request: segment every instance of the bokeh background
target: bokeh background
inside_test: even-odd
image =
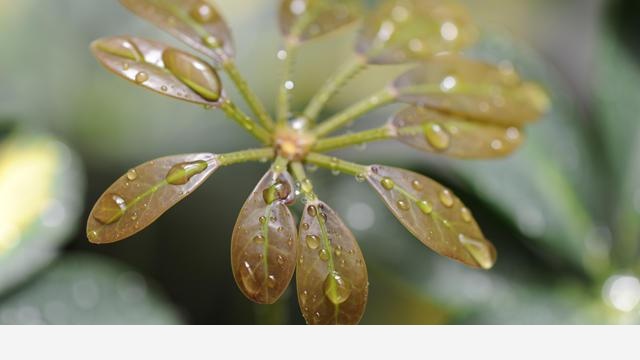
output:
[[[496,62],[507,59],[527,77],[541,82],[551,93],[554,108],[547,117],[527,130],[528,142],[517,154],[504,160],[474,162],[443,159],[394,144],[379,144],[340,153],[354,161],[386,163],[427,174],[452,187],[473,211],[486,234],[497,246],[500,260],[491,272],[474,271],[436,255],[419,243],[389,214],[375,194],[349,177],[337,177],[319,170],[313,173],[319,195],[340,213],[358,238],[370,271],[370,297],[363,324],[606,324],[637,323],[640,319],[640,261],[640,24],[637,20],[640,4],[635,0],[466,0],[483,31],[482,40],[468,55]],[[229,241],[236,215],[268,164],[239,165],[216,173],[204,186],[142,233],[117,244],[102,246],[89,245],[84,233],[84,222],[94,201],[111,182],[134,165],[165,155],[195,152],[228,152],[254,145],[252,139],[218,113],[165,98],[127,84],[101,68],[87,49],[93,39],[109,35],[134,34],[178,44],[173,39],[126,11],[114,0],[0,0],[0,324],[129,324],[301,324],[293,286],[276,306],[257,306],[246,300],[235,286],[229,264]],[[260,96],[272,106],[279,72],[275,55],[280,43],[276,20],[277,0],[220,0],[216,2],[233,28],[240,68]],[[350,51],[355,27],[306,45],[296,63],[295,108],[301,108],[312,93]],[[368,94],[404,68],[374,68],[360,75],[328,106],[331,113]],[[389,107],[371,114],[365,124],[381,123],[398,107]]]

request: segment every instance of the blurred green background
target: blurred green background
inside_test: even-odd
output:
[[[639,3],[634,0],[466,0],[483,31],[482,40],[468,55],[497,62],[508,58],[524,76],[541,82],[552,94],[553,110],[544,120],[527,129],[528,142],[516,155],[500,161],[455,161],[423,154],[395,144],[376,144],[341,154],[355,161],[400,166],[431,176],[453,188],[473,211],[488,238],[497,245],[500,260],[492,272],[474,271],[432,253],[405,231],[372,192],[349,177],[336,177],[319,170],[313,174],[319,195],[340,213],[358,238],[370,271],[370,297],[363,324],[606,324],[637,323],[640,319],[640,261],[640,42]],[[84,236],[84,221],[94,201],[111,182],[135,164],[166,155],[196,152],[228,152],[254,145],[253,140],[220,114],[158,96],[125,83],[101,68],[88,51],[88,44],[97,37],[130,34],[178,43],[125,10],[115,1],[94,0],[0,1],[0,303],[0,324],[50,323],[54,324],[169,323],[205,324],[302,323],[293,287],[276,306],[256,306],[245,299],[234,284],[229,262],[229,241],[238,211],[268,165],[243,165],[221,170],[188,199],[171,210],[150,228],[123,242],[101,246],[90,245]],[[275,0],[216,0],[233,29],[240,68],[258,94],[270,105],[274,103],[278,72],[275,54],[279,46]],[[306,45],[296,63],[294,108],[299,109],[350,50],[355,34],[355,27]],[[336,111],[372,92],[403,68],[374,68],[360,75],[330,104],[329,111]],[[396,107],[389,107],[369,115],[368,124],[383,122]]]

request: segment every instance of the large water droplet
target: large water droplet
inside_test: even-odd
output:
[[[145,72],[138,72],[135,76],[134,81],[139,84],[141,84],[149,80],[149,75]]]
[[[450,146],[451,142],[451,137],[441,125],[433,123],[427,123],[424,128],[424,132],[425,138],[432,147],[437,150],[442,151],[446,150]]]
[[[422,200],[417,203],[418,208],[426,215],[430,215],[431,214],[433,210],[433,206],[426,200]]]
[[[444,206],[449,208],[453,206],[454,204],[454,199],[453,195],[450,191],[445,189],[440,192],[439,197],[439,198],[441,202]]]
[[[126,200],[119,195],[115,194],[107,194],[100,199],[95,208],[93,214],[94,218],[100,222],[106,225],[114,223],[120,219],[124,214],[126,210]]]
[[[192,177],[204,171],[208,166],[207,162],[202,160],[197,161],[180,163],[173,166],[168,172],[165,178],[167,182],[172,185],[183,185],[187,183]]]
[[[214,21],[218,18],[217,13],[213,7],[206,3],[202,2],[196,4],[190,12],[190,16],[199,23],[203,24]]]
[[[96,43],[97,48],[101,50],[110,54],[129,59],[137,62],[142,60],[143,58],[141,54],[133,43],[128,40],[121,38],[117,37],[115,38],[111,38],[100,40]]]
[[[207,63],[187,53],[174,49],[168,49],[163,52],[162,57],[165,67],[175,75],[182,82],[206,100],[211,101],[216,101],[220,98],[221,90],[221,85],[220,80],[215,70]]]
[[[496,258],[494,250],[492,247],[478,240],[468,237],[463,234],[459,234],[458,238],[460,242],[479,265],[484,269],[488,269],[492,268],[495,263],[495,258]]]
[[[316,206],[312,205],[308,207],[307,210],[308,215],[312,217],[316,217],[317,215],[317,210]]]
[[[259,286],[257,281],[253,270],[250,264],[246,261],[240,266],[240,276],[243,287],[249,296],[255,296],[259,291]]]
[[[463,221],[468,223],[472,221],[472,215],[469,209],[465,207],[464,206],[461,210],[461,216],[463,220]]]
[[[131,169],[127,172],[126,176],[129,181],[133,181],[137,179],[138,175],[136,170],[135,169]]]
[[[402,199],[397,201],[397,205],[401,210],[408,211],[410,208],[410,203],[406,200],[405,200]]]
[[[387,177],[386,177],[382,179],[380,183],[381,183],[382,187],[386,189],[387,190],[392,190],[395,186],[395,182],[391,179]]]
[[[313,250],[317,249],[318,248],[320,244],[320,240],[318,236],[314,235],[307,235],[305,238],[306,243],[309,248]]]
[[[330,272],[324,282],[324,294],[333,304],[338,305],[343,303],[348,300],[352,289],[351,285],[348,280],[343,277],[337,272]]]
[[[277,180],[273,185],[263,190],[263,198],[266,204],[270,204],[278,200],[284,200],[288,198],[291,193],[291,185],[285,181]]]
[[[256,235],[255,237],[254,235],[253,241],[257,244],[263,244],[265,240],[264,236],[260,235]]]
[[[323,261],[328,261],[329,259],[329,254],[327,250],[323,248],[323,249],[320,250],[319,254],[319,258]]]
[[[411,184],[413,189],[417,191],[422,191],[424,188],[423,184],[418,180],[413,180]]]

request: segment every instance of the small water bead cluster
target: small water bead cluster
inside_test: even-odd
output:
[[[206,0],[120,0],[123,5],[136,14],[162,28],[202,54],[207,60],[155,41],[128,36],[116,36],[95,40],[90,49],[105,68],[130,82],[163,95],[222,111],[261,143],[262,147],[223,154],[199,153],[164,157],[136,166],[117,179],[97,201],[87,221],[87,237],[96,244],[112,243],[130,237],[154,222],[159,216],[190,194],[220,168],[244,162],[273,162],[249,196],[240,211],[231,239],[231,269],[239,289],[248,299],[261,304],[272,304],[280,298],[295,275],[300,310],[308,324],[358,324],[366,307],[369,284],[366,263],[354,236],[334,210],[317,196],[312,180],[305,173],[323,167],[334,173],[354,176],[358,183],[366,183],[376,192],[399,221],[420,241],[437,253],[475,268],[490,269],[496,261],[496,249],[483,235],[470,210],[449,189],[420,174],[388,166],[355,164],[323,153],[351,146],[362,147],[373,141],[395,140],[426,152],[458,158],[493,158],[510,154],[523,142],[523,127],[539,118],[550,104],[543,90],[536,84],[522,80],[508,61],[495,65],[462,58],[460,51],[472,44],[479,34],[465,8],[448,0],[389,0],[370,10],[359,0],[281,0],[278,17],[284,41],[276,56],[280,61],[282,77],[277,87],[277,115],[272,117],[237,69],[230,31],[219,11]],[[293,59],[306,42],[350,24],[361,24],[353,56],[321,86],[298,117],[291,119],[290,94],[295,88]],[[415,63],[415,67],[370,96],[323,120],[319,117],[327,102],[353,77],[370,66]],[[333,136],[336,131],[360,119],[371,110],[393,103],[404,103],[407,107],[391,117],[385,126]],[[251,110],[251,115],[242,112],[225,92],[218,71],[225,71]],[[298,222],[290,209],[296,202],[304,206]]]

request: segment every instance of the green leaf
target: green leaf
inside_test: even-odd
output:
[[[87,236],[90,241],[97,244],[111,243],[125,239],[144,229],[155,221],[165,212],[194,191],[219,168],[219,163],[216,155],[205,153],[164,157],[150,161],[131,169],[107,189],[96,202],[89,216],[87,223]]]
[[[362,10],[361,0],[282,0],[279,11],[279,22],[281,31],[285,37],[292,37],[291,41],[304,42],[321,36],[334,31],[357,20]]]
[[[516,150],[522,143],[524,137],[518,127],[504,127],[496,125],[471,122],[456,116],[434,111],[429,109],[417,107],[410,107],[396,114],[389,122],[393,136],[403,143],[423,151],[436,153],[454,157],[476,159],[501,157],[509,154]]]
[[[207,63],[189,54],[167,46],[161,43],[133,37],[119,37],[100,38],[92,43],[91,48],[94,54],[103,66],[120,77],[164,95],[202,105],[209,108],[218,106],[223,96],[220,80],[215,70]]]
[[[426,177],[406,170],[377,165],[373,165],[368,168],[366,177],[368,182],[384,201],[389,209],[404,226],[420,241],[440,255],[446,256],[472,267],[487,269],[493,267],[497,257],[495,248],[484,236],[468,208],[448,189]]]
[[[300,308],[307,324],[358,324],[365,310],[368,291],[368,276],[363,256],[353,235],[334,211],[323,202],[315,200],[307,203],[303,212],[299,230],[299,256],[296,274],[296,281]]]
[[[64,256],[38,275],[35,279],[0,301],[0,324],[176,324],[183,323],[178,312],[158,291],[148,279],[128,267],[111,260],[93,255],[72,254]]]
[[[468,46],[474,42],[477,36],[477,31],[465,7],[450,1],[442,0],[393,0],[385,1],[371,14],[366,18],[362,31],[357,41],[356,50],[367,57],[370,63],[377,64],[394,64],[425,60],[439,53],[448,52],[456,52]]]
[[[209,0],[119,0],[124,6],[137,15],[151,22],[201,53],[221,64],[229,58],[234,58],[234,49],[229,28],[219,12]]]
[[[297,231],[295,221],[287,205],[295,198],[294,185],[290,175],[286,172],[279,173],[272,170],[267,172],[246,201],[241,210],[234,228],[231,243],[231,261],[233,273],[237,284],[245,296],[255,302],[263,304],[271,304],[277,301],[287,288],[292,278],[296,264],[296,242]]]
[[[500,66],[454,56],[439,56],[431,59],[419,67],[409,71],[398,78],[394,83],[399,92],[399,100],[449,113],[453,113],[469,119],[506,126],[521,126],[537,120],[548,111],[550,102],[544,90],[534,83],[522,81],[510,62],[503,62]]]
[[[58,254],[59,248],[67,240],[81,213],[82,199],[84,195],[84,175],[80,164],[75,154],[64,144],[49,136],[14,133],[0,142],[0,226],[0,293],[26,279],[54,259]]]

